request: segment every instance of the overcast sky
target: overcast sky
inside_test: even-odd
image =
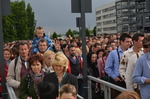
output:
[[[25,0],[26,2],[31,4],[32,8],[35,13],[35,17],[37,21],[37,26],[41,26],[44,27],[45,31],[46,32],[50,31],[52,34],[54,31],[57,32],[59,34],[63,34],[67,32],[68,29],[76,30],[80,30],[77,28],[76,27],[76,17],[80,17],[80,14],[76,13],[71,13],[71,0]],[[86,27],[93,29],[93,28],[96,24],[95,14],[95,10],[96,8],[101,6],[112,2],[116,0],[92,0],[92,13],[86,13]]]

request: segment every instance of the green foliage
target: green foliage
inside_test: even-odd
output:
[[[92,31],[93,31],[94,36],[98,35],[96,33],[96,31],[97,27],[95,26]]]
[[[66,34],[66,36],[69,36],[69,34],[72,38],[74,34],[73,33],[71,30],[72,29],[69,29]]]
[[[55,31],[52,36],[53,39],[58,37],[57,33]]]
[[[86,30],[86,36],[88,36],[89,37],[91,33],[89,29],[87,27]]]
[[[36,22],[34,18],[34,12],[33,12],[31,7],[29,3],[27,6],[27,7],[26,9],[26,5],[24,1],[13,1],[15,2],[11,2],[11,15],[7,16],[5,16],[2,18],[3,28],[4,38],[4,42],[10,42],[16,40],[23,40],[32,39],[34,34],[34,30]]]

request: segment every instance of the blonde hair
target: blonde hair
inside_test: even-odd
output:
[[[48,50],[44,52],[43,56],[44,60],[48,55],[52,54],[56,54],[52,51],[50,50]]]
[[[70,84],[65,84],[60,88],[59,93],[60,98],[61,97],[63,93],[71,93],[73,95],[71,96],[76,96],[77,94],[75,86]]]
[[[57,65],[59,65],[65,67],[65,70],[63,71],[67,71],[68,67],[68,62],[69,62],[67,57],[61,52],[57,52],[52,58],[51,60],[51,64],[53,67]]]
[[[141,99],[139,95],[137,95],[139,94],[133,91],[128,91],[130,90],[126,91],[125,91],[120,94],[120,95],[115,98],[116,99]]]

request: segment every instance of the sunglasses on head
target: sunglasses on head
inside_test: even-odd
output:
[[[148,48],[148,45],[143,45],[143,48]]]

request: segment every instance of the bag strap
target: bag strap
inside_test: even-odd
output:
[[[14,70],[15,78],[13,79],[16,79],[16,67],[18,59],[18,57],[16,57],[15,60],[14,66]]]
[[[120,57],[119,50],[118,52],[119,47],[117,47],[117,53],[119,62],[120,64]]]

